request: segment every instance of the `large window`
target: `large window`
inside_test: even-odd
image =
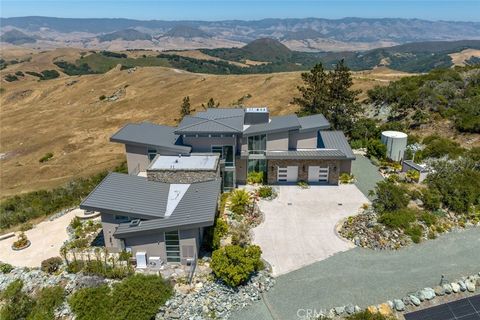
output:
[[[234,171],[224,171],[223,174],[223,189],[226,190],[230,190],[234,188]]]
[[[264,134],[260,135],[252,136],[248,137],[248,150],[250,154],[262,154],[265,152],[266,148],[266,136],[267,135]]]
[[[173,231],[165,232],[165,240],[166,250],[167,262],[180,262],[180,249],[179,234],[178,230]]]
[[[248,173],[253,172],[262,172],[265,174],[266,174],[266,170],[267,168],[265,159],[248,159],[248,164],[247,162],[248,168]]]
[[[225,166],[228,167],[234,167],[234,161],[233,146],[229,145],[225,145],[227,146],[212,146],[211,148],[212,152],[221,154],[220,155],[221,159],[225,161]]]

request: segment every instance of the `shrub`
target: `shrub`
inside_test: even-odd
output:
[[[14,268],[13,266],[7,263],[0,263],[0,272],[6,274],[10,273]]]
[[[232,227],[230,232],[231,234],[231,243],[234,245],[238,245],[242,247],[243,247],[247,246],[250,242],[251,240],[249,226],[245,223],[240,223],[234,227]]]
[[[35,303],[33,299],[29,297],[26,293],[22,292],[23,284],[23,280],[17,279],[8,285],[6,289],[2,292],[0,297],[4,303],[0,310],[0,319],[5,320],[11,320],[26,319],[30,313],[33,308]]]
[[[381,214],[378,220],[381,223],[390,228],[397,229],[404,229],[404,230],[408,228],[412,222],[416,221],[416,212],[413,210],[404,208],[406,209],[403,209],[391,212],[386,212]]]
[[[129,319],[148,320],[153,319],[161,306],[171,297],[173,290],[171,286],[159,276],[153,275],[148,275],[136,274],[115,285],[112,294],[112,302],[113,306],[111,319]]]
[[[213,252],[211,266],[213,272],[216,277],[220,279],[229,286],[235,287],[246,282],[250,277],[252,273],[263,268],[263,263],[260,258],[261,256],[261,251],[260,247],[254,245],[243,248],[237,245],[228,245]]]
[[[367,146],[367,155],[368,157],[372,157],[372,156],[378,159],[384,159],[386,156],[387,147],[380,140],[376,139],[373,139],[368,141]]]
[[[53,257],[42,261],[41,264],[41,270],[50,274],[55,272],[59,270],[60,267],[63,263],[62,259],[59,257]]]
[[[59,72],[55,70],[45,70],[41,72],[41,76],[40,79],[43,80],[47,80],[57,78],[60,76]]]
[[[20,76],[23,77],[24,75],[25,74],[21,71],[16,71],[15,74],[16,76]]]
[[[228,230],[228,225],[226,221],[225,221],[221,218],[217,218],[214,225],[213,233],[212,246],[212,250],[217,250],[220,246],[221,238],[225,236],[227,234]]]
[[[371,311],[365,310],[346,317],[345,319],[348,320],[393,320],[396,318],[385,316],[379,313],[373,313],[369,312]]]
[[[406,174],[407,178],[409,178],[411,181],[418,182],[420,177],[420,173],[418,171],[414,170],[408,170]]]
[[[258,190],[258,196],[262,198],[268,198],[272,196],[273,195],[273,191],[272,187],[268,186],[261,186]]]
[[[25,232],[32,229],[33,228],[33,224],[29,222],[25,222],[27,223],[22,224],[20,228],[20,230],[21,232]]]
[[[73,312],[78,320],[103,320],[112,319],[111,313],[112,307],[111,297],[110,293],[111,289],[106,285],[92,288],[82,288],[73,293],[68,302]]]
[[[352,183],[354,176],[351,174],[346,173],[342,173],[339,178],[340,182],[341,183],[345,184]]]
[[[43,163],[49,161],[52,157],[53,159],[53,153],[49,152],[47,153],[41,158],[39,160],[40,163]]]
[[[46,320],[55,319],[54,311],[63,303],[65,297],[65,293],[64,289],[60,286],[55,286],[51,287],[47,287],[40,290],[36,297],[36,303],[32,311],[26,320]]]
[[[464,153],[465,150],[457,143],[447,138],[444,138],[434,135],[423,138],[423,144],[427,146],[421,151],[417,152],[415,157],[417,161],[428,158],[440,158],[444,156],[447,156],[452,159],[456,159],[457,158]]]
[[[232,192],[230,198],[231,203],[230,205],[230,209],[233,213],[241,215],[245,213],[246,208],[251,202],[250,196],[248,192],[244,189],[237,189]]]
[[[412,225],[414,226],[409,226],[409,227],[405,229],[405,234],[409,235],[414,243],[418,243],[422,240],[421,239],[423,232],[423,228],[419,225]]]
[[[249,172],[247,176],[247,182],[250,184],[259,184],[263,183],[264,179],[264,175],[263,172]]]
[[[402,209],[408,205],[409,201],[408,190],[404,186],[397,184],[393,182],[385,181],[381,181],[377,183],[373,193],[375,197],[373,201],[373,206],[376,211],[380,213],[385,212],[390,212]]]
[[[106,264],[102,261],[92,260],[84,262],[83,270],[80,270],[85,274],[94,276],[98,276],[106,278],[115,279],[123,279],[133,274],[133,269],[128,267],[122,266],[115,266],[108,264]]]
[[[68,264],[66,270],[69,273],[78,273],[82,270],[84,266],[84,262],[80,260],[75,260],[69,263]]]
[[[80,228],[82,227],[82,223],[79,217],[74,217],[71,221],[69,225],[73,230],[77,230],[75,229]]]
[[[420,216],[420,220],[422,221],[429,227],[436,224],[437,220],[437,218],[434,214],[427,212],[422,212],[422,214]]]
[[[18,77],[14,75],[10,74],[6,74],[8,75],[5,75],[4,79],[8,82],[11,82],[18,81]]]
[[[100,101],[102,101],[106,99],[106,96],[105,95],[101,95],[99,98]]]
[[[21,232],[18,236],[17,240],[13,243],[13,247],[16,248],[22,248],[28,245],[28,241],[29,241],[27,237],[24,232]]]
[[[152,319],[160,308],[172,294],[173,291],[170,285],[159,276],[138,274],[128,278],[117,284],[111,290],[106,284],[95,288],[85,288],[77,290],[69,299],[69,303],[78,320],[99,320],[122,319]]]

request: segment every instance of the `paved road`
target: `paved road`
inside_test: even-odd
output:
[[[475,228],[464,231],[447,234],[430,241],[394,252],[390,251],[374,251],[367,249],[357,248],[337,254],[329,258],[298,270],[281,276],[277,278],[277,284],[265,296],[276,317],[273,318],[262,300],[232,316],[232,319],[247,320],[266,319],[280,319],[284,320],[299,319],[296,315],[299,308],[314,308],[318,310],[351,303],[361,306],[380,303],[393,298],[402,297],[407,293],[428,286],[434,286],[440,281],[441,275],[445,274],[447,280],[453,280],[465,275],[469,275],[480,271],[480,228]]]
[[[364,156],[360,155],[356,155],[356,160],[352,162],[352,173],[356,179],[355,183],[360,190],[364,194],[371,199],[368,194],[370,190],[373,190],[377,182],[383,179],[379,172],[377,167],[372,164],[369,159]]]

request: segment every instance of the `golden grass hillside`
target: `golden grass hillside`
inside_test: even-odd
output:
[[[9,83],[2,79],[5,74],[31,70],[58,69],[50,61],[57,57],[73,59],[81,51],[73,49],[61,49],[52,51],[34,54],[31,61],[10,66],[0,72],[2,93],[0,99],[0,164],[1,198],[24,192],[55,187],[77,177],[85,177],[114,166],[124,159],[124,146],[109,142],[109,137],[127,123],[146,121],[174,126],[179,116],[180,105],[183,97],[189,95],[193,106],[197,108],[211,97],[220,102],[222,106],[230,106],[243,97],[252,96],[244,100],[245,105],[268,106],[273,114],[289,114],[298,109],[289,103],[297,93],[296,86],[300,84],[300,72],[274,74],[221,76],[190,73],[172,69],[157,67],[137,68],[135,72],[115,70],[100,75],[68,76],[62,74],[60,78],[38,82],[35,77],[27,76],[18,81]],[[372,72],[355,74],[355,88],[367,89],[379,84],[384,84],[403,76],[395,71],[393,76],[386,68]],[[115,101],[99,100],[100,95],[110,96],[116,93],[119,98]],[[41,164],[39,159],[50,151],[54,158]]]

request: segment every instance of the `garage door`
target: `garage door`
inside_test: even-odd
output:
[[[279,182],[297,182],[298,178],[298,166],[288,166],[286,167],[278,167],[277,180]]]
[[[309,166],[308,169],[308,182],[328,182],[329,171],[329,167]]]

